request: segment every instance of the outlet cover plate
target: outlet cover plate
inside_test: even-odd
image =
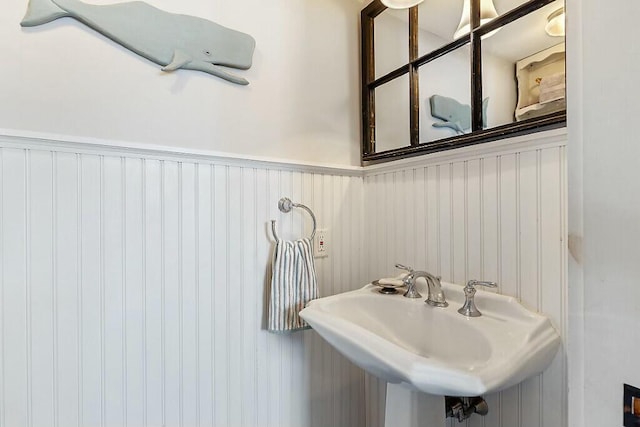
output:
[[[317,229],[314,239],[314,257],[321,258],[328,257],[329,253],[329,234],[327,229]]]

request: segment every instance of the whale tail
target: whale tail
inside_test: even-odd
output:
[[[69,13],[58,6],[52,0],[29,0],[27,11],[23,19],[20,24],[23,27],[31,27],[41,25],[53,21],[62,17],[70,16]]]

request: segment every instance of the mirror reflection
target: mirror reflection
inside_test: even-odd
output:
[[[562,6],[562,2],[556,1],[530,14],[504,26],[492,36],[485,39],[482,44],[483,88],[483,96],[491,98],[491,107],[487,110],[487,121],[489,128],[541,116],[566,109],[564,86],[565,69],[563,37],[556,37],[548,35],[545,30],[548,17]]]
[[[459,104],[468,104],[471,97],[470,81],[471,77],[470,56],[469,46],[465,45],[446,55],[419,67],[420,99],[420,142],[424,143],[469,132],[471,128],[471,120],[470,107],[460,108]]]
[[[363,117],[372,121],[364,122],[363,156],[410,146],[411,144],[436,146],[435,142],[442,140],[453,141],[446,146],[453,149],[457,139],[490,134],[484,131],[496,128],[506,132],[523,133],[563,125],[566,119],[565,84],[564,0],[479,0],[481,22],[491,22],[474,30],[475,37],[480,39],[474,44],[468,30],[470,4],[477,0],[426,0],[417,7],[417,19],[407,10],[375,8],[376,0],[362,13],[364,18],[368,9],[374,11],[371,16],[374,37],[373,46],[368,50],[364,39],[362,52],[371,54],[374,73],[363,73],[363,94],[372,93],[370,102],[363,96]],[[368,22],[363,18],[363,33]],[[410,22],[416,23],[412,34]]]
[[[409,79],[407,74],[377,88],[375,92],[376,102],[376,137],[377,149],[381,151],[385,151],[399,148],[406,145],[410,138],[409,111],[410,104],[409,99]]]
[[[400,9],[387,9],[376,18],[374,30],[374,43],[376,52],[375,57],[375,77],[379,78],[409,62],[409,49],[408,51],[409,28],[408,11]]]

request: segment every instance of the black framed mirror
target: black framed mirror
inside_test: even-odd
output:
[[[513,136],[566,126],[564,16],[564,0],[426,0],[417,6],[402,10],[389,9],[378,0],[374,0],[361,13],[362,44],[362,161],[367,162],[382,161],[456,148]]]

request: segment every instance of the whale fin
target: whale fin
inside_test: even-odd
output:
[[[192,61],[193,59],[192,57],[182,50],[176,49],[173,56],[171,63],[170,63],[162,68],[162,71],[166,71],[169,72],[174,71],[184,66]]]
[[[223,67],[202,61],[194,61],[192,57],[185,52],[179,49],[176,49],[171,63],[162,68],[163,71],[174,71],[178,69],[184,69],[200,71],[219,77],[230,82],[242,85],[248,85],[249,83],[246,79],[226,71]]]
[[[58,6],[50,0],[30,0],[28,6],[26,14],[20,24],[23,27],[31,27],[45,24],[60,18],[70,16],[68,12]]]
[[[194,61],[185,65],[185,69],[200,71],[210,74],[236,84],[243,85],[248,85],[249,83],[246,79],[229,72],[224,69],[223,67],[206,62],[200,61]]]
[[[446,127],[451,129],[459,133],[460,134],[464,134],[464,131],[461,126],[460,122],[451,122],[446,121],[442,122],[436,122],[432,124],[433,127],[440,128]]]
[[[436,122],[432,124],[432,126],[438,128],[447,127],[451,128],[452,126],[450,122]]]

